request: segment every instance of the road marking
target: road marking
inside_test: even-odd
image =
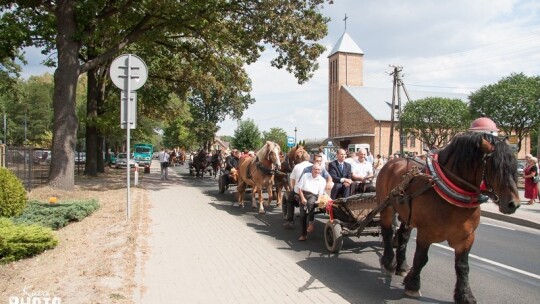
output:
[[[519,269],[503,264],[484,258],[477,256],[473,254],[469,254],[469,257],[474,258],[483,262],[497,266],[505,269],[519,273],[536,279],[540,279],[540,275],[535,274]],[[451,251],[454,251],[453,248],[440,244],[436,243],[432,245]]]
[[[511,228],[498,225],[482,222],[481,223],[481,224],[490,226],[500,228],[509,230],[514,231],[516,231],[516,229]]]

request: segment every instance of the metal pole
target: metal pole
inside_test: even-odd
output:
[[[127,117],[126,122],[126,132],[127,140],[126,138],[127,150],[127,154],[126,156],[127,160],[127,164],[126,168],[127,172],[127,216],[129,220],[131,214],[130,209],[131,202],[130,193],[130,130],[131,126],[130,107],[131,88],[130,84],[131,80],[131,54],[128,54],[127,70],[126,101],[126,109],[125,107]]]
[[[7,117],[5,113],[4,114],[4,144],[7,144]]]
[[[295,134],[295,141],[294,142],[296,147],[297,141],[297,130],[296,126],[294,130]]]

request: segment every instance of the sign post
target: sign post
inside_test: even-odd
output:
[[[136,128],[136,96],[135,91],[144,85],[147,79],[148,71],[146,64],[138,56],[130,54],[125,54],[118,57],[111,63],[110,72],[111,80],[116,86],[122,90],[121,95],[121,117],[120,121],[121,127],[126,129],[127,163],[127,217],[130,218],[130,204],[131,206],[130,193],[130,130]],[[134,94],[132,99],[132,94]]]

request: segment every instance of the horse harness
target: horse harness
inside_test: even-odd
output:
[[[259,169],[265,175],[270,176],[279,175],[286,174],[276,169],[271,169],[264,167],[260,161],[258,156],[257,155],[254,161],[255,161],[256,169]],[[251,180],[253,181],[252,176],[253,171],[250,170],[251,166],[246,166],[246,177]]]
[[[464,208],[475,208],[486,202],[490,196],[494,201],[498,201],[497,195],[493,194],[493,190],[489,182],[486,177],[486,161],[491,155],[494,149],[492,146],[490,152],[484,154],[482,168],[482,181],[479,187],[475,186],[459,177],[447,169],[438,162],[438,154],[428,155],[425,164],[413,159],[419,165],[413,165],[403,177],[401,183],[392,189],[387,197],[378,209],[381,210],[394,200],[400,203],[407,203],[409,208],[409,216],[406,225],[409,226],[412,214],[412,200],[433,187],[439,196],[449,203],[456,206]],[[414,178],[420,178],[426,181],[422,187],[410,195],[406,191]],[[473,191],[467,191],[454,184],[447,176],[450,176],[473,189]],[[420,167],[424,168],[421,172]]]

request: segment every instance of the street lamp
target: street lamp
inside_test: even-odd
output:
[[[296,146],[297,140],[297,129],[296,126],[294,130],[295,134],[295,141],[294,142]]]

